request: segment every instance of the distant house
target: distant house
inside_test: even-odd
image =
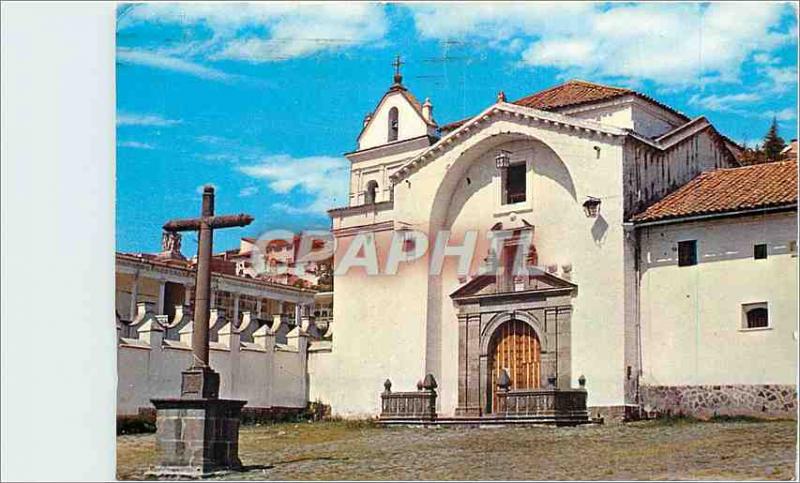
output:
[[[798,156],[798,139],[793,139],[780,153],[785,157],[785,160],[797,162]]]

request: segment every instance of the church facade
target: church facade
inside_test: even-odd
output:
[[[331,405],[334,414],[353,417],[379,414],[382,383],[389,378],[396,390],[411,390],[429,373],[438,381],[437,412],[444,416],[483,417],[496,412],[498,384],[503,377],[513,390],[585,387],[591,412],[619,416],[641,409],[692,413],[713,412],[785,414],[795,411],[797,351],[796,162],[740,168],[737,157],[741,149],[703,117],[693,119],[639,92],[574,80],[511,102],[500,92],[495,102],[471,118],[439,127],[430,100],[420,103],[396,75],[392,86],[365,119],[355,151],[347,154],[351,167],[349,206],[329,210],[336,243],[333,314],[336,324],[331,353],[309,362],[310,397]]]

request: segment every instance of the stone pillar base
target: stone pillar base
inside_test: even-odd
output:
[[[218,398],[219,394],[220,381],[219,374],[207,367],[200,367],[198,368],[191,368],[182,372],[181,391],[181,398],[214,399]]]
[[[158,464],[147,473],[151,476],[201,478],[224,472],[240,470],[242,466],[238,456],[238,441],[241,410],[247,401],[219,399],[155,399],[151,401],[156,408],[157,443]]]

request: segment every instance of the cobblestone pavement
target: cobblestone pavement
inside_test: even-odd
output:
[[[513,480],[616,479],[754,479],[787,480],[795,478],[796,423],[788,421],[771,422],[641,423],[569,428],[533,427],[443,428],[378,428],[361,422],[292,423],[241,428],[240,457],[249,470],[230,475],[228,479],[277,480],[308,479],[313,480],[336,479],[392,480],[413,479],[509,479]],[[118,478],[138,480],[153,461],[154,435],[118,436]]]

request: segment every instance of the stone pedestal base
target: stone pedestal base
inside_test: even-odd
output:
[[[203,477],[226,471],[239,470],[242,466],[238,456],[238,441],[241,410],[247,401],[218,399],[159,399],[151,401],[156,408],[157,414],[157,444],[158,464],[148,474],[160,477]]]
[[[191,368],[182,372],[181,393],[181,398],[214,399],[218,398],[220,382],[219,374],[207,367],[202,367],[198,368]]]

